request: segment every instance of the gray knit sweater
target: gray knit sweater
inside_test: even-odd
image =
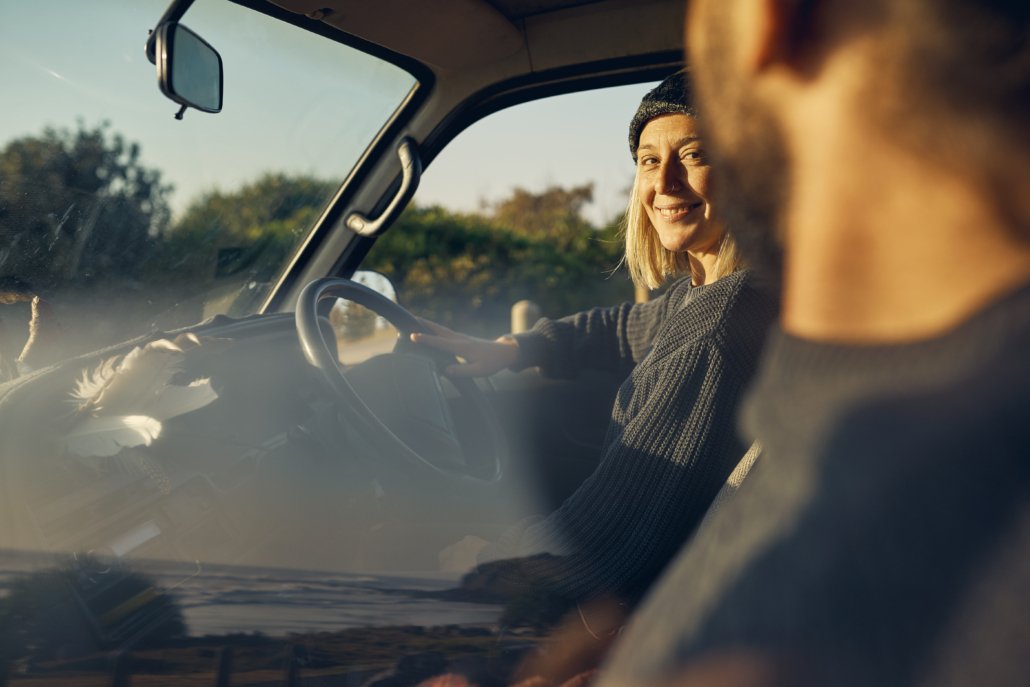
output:
[[[738,492],[705,522],[638,613],[607,668],[604,687],[663,683],[692,660],[733,651],[753,652],[792,672],[776,685],[1025,685],[1030,671],[1030,290],[1029,284],[939,338],[903,345],[848,346],[808,342],[776,331],[744,411],[746,428],[761,439],[765,452]]]
[[[548,567],[547,584],[570,600],[580,600],[604,594],[634,600],[650,585],[703,516],[709,504],[747,448],[736,432],[735,416],[741,396],[754,371],[767,329],[775,316],[774,299],[757,287],[750,272],[739,272],[702,287],[691,287],[688,278],[674,283],[662,297],[647,303],[594,309],[558,320],[541,320],[530,332],[516,336],[521,350],[520,367],[539,366],[545,375],[571,377],[589,367],[627,375],[617,395],[598,468],[552,515],[511,533],[491,557],[514,557],[546,552],[562,556],[559,567]]]

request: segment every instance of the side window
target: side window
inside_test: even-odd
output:
[[[398,329],[383,317],[355,302],[341,298],[336,301],[328,316],[335,334],[339,362],[345,365],[359,364],[377,355],[393,352],[399,333]],[[353,276],[353,280],[376,291],[392,300],[397,301],[396,293],[390,280],[379,273],[359,269]]]
[[[400,303],[415,313],[466,333],[493,337],[512,330],[512,307],[521,301],[530,325],[537,315],[558,317],[597,305],[607,305],[634,299],[634,291],[625,269],[619,266],[623,251],[621,224],[634,171],[626,140],[628,125],[643,94],[652,86],[644,84],[559,96],[520,105],[490,115],[457,136],[427,168],[415,201],[393,227],[375,245],[361,268],[380,272],[393,282]]]

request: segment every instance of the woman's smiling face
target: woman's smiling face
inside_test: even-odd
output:
[[[685,114],[666,114],[650,120],[642,130],[637,155],[636,190],[641,203],[662,244],[667,250],[697,254],[717,252],[724,234],[724,226],[714,218],[710,200],[710,169],[698,136],[695,118]]]

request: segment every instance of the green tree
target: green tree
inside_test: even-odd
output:
[[[548,239],[563,244],[571,243],[591,232],[594,228],[582,215],[583,207],[593,201],[593,184],[589,183],[578,187],[567,188],[552,185],[539,194],[519,187],[514,188],[510,196],[491,205],[491,217],[497,225],[509,228],[517,233],[536,238]]]
[[[614,225],[598,231],[585,222],[578,235],[558,237],[527,234],[499,224],[495,218],[454,213],[439,207],[411,207],[375,245],[362,266],[384,273],[394,283],[402,303],[418,314],[470,333],[496,334],[507,330],[512,303],[527,298],[540,304],[546,315],[558,316],[597,304],[610,303],[633,296],[624,275],[611,275],[622,253]]]
[[[273,278],[295,245],[303,238],[335,188],[335,184],[308,176],[290,176],[280,173],[268,173],[232,192],[212,191],[193,201],[168,234],[163,261],[164,266],[178,277],[184,272],[203,279],[232,277],[266,281]]]
[[[79,284],[119,278],[126,280],[137,279],[147,260],[154,254],[171,218],[167,199],[173,187],[163,183],[160,172],[142,165],[139,146],[112,132],[106,122],[90,128],[79,122],[76,130],[46,128],[41,135],[11,140],[0,152],[0,276],[22,280],[43,291],[64,284]]]
[[[569,188],[553,185],[538,194],[516,186],[510,196],[493,204],[489,216],[494,225],[545,243],[554,249],[574,254],[583,267],[593,274],[612,271],[620,263],[623,252],[621,228],[623,216],[618,216],[602,227],[597,227],[583,216],[584,207],[593,201],[593,183]]]
[[[266,173],[232,191],[213,190],[195,199],[168,231],[159,257],[148,265],[147,285],[166,305],[159,320],[163,326],[179,326],[203,318],[209,309],[233,314],[249,311],[268,291],[258,287],[274,280],[296,246],[303,238],[337,185],[308,176],[291,176],[281,173]]]
[[[361,267],[381,272],[393,281],[402,303],[416,313],[464,330],[486,334],[507,330],[511,304],[526,297],[539,303],[547,314],[557,316],[592,305],[613,302],[633,295],[623,274],[607,277],[619,263],[622,247],[615,224],[597,229],[582,217],[582,209],[592,196],[590,185],[569,189],[553,187],[538,195],[517,189],[510,198],[497,203],[492,210],[481,214],[460,214],[438,207],[410,207],[376,243]],[[153,283],[169,282],[182,300],[184,281],[210,300],[213,286],[225,288],[226,298],[238,298],[243,283],[270,281],[315,219],[335,185],[309,176],[267,174],[233,191],[213,191],[195,200],[167,233],[159,268],[151,270]]]

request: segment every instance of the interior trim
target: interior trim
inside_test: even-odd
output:
[[[341,219],[354,191],[371,171],[368,161],[387,153],[412,116],[432,93],[436,79],[434,72],[427,66],[413,59],[339,30],[320,21],[287,10],[266,0],[229,0],[233,3],[361,51],[390,63],[412,75],[416,84],[357,161],[351,171],[342,181],[335,194],[329,201],[258,310],[262,314],[281,310],[284,298],[282,294],[292,291],[298,274],[317,252],[319,246]]]

